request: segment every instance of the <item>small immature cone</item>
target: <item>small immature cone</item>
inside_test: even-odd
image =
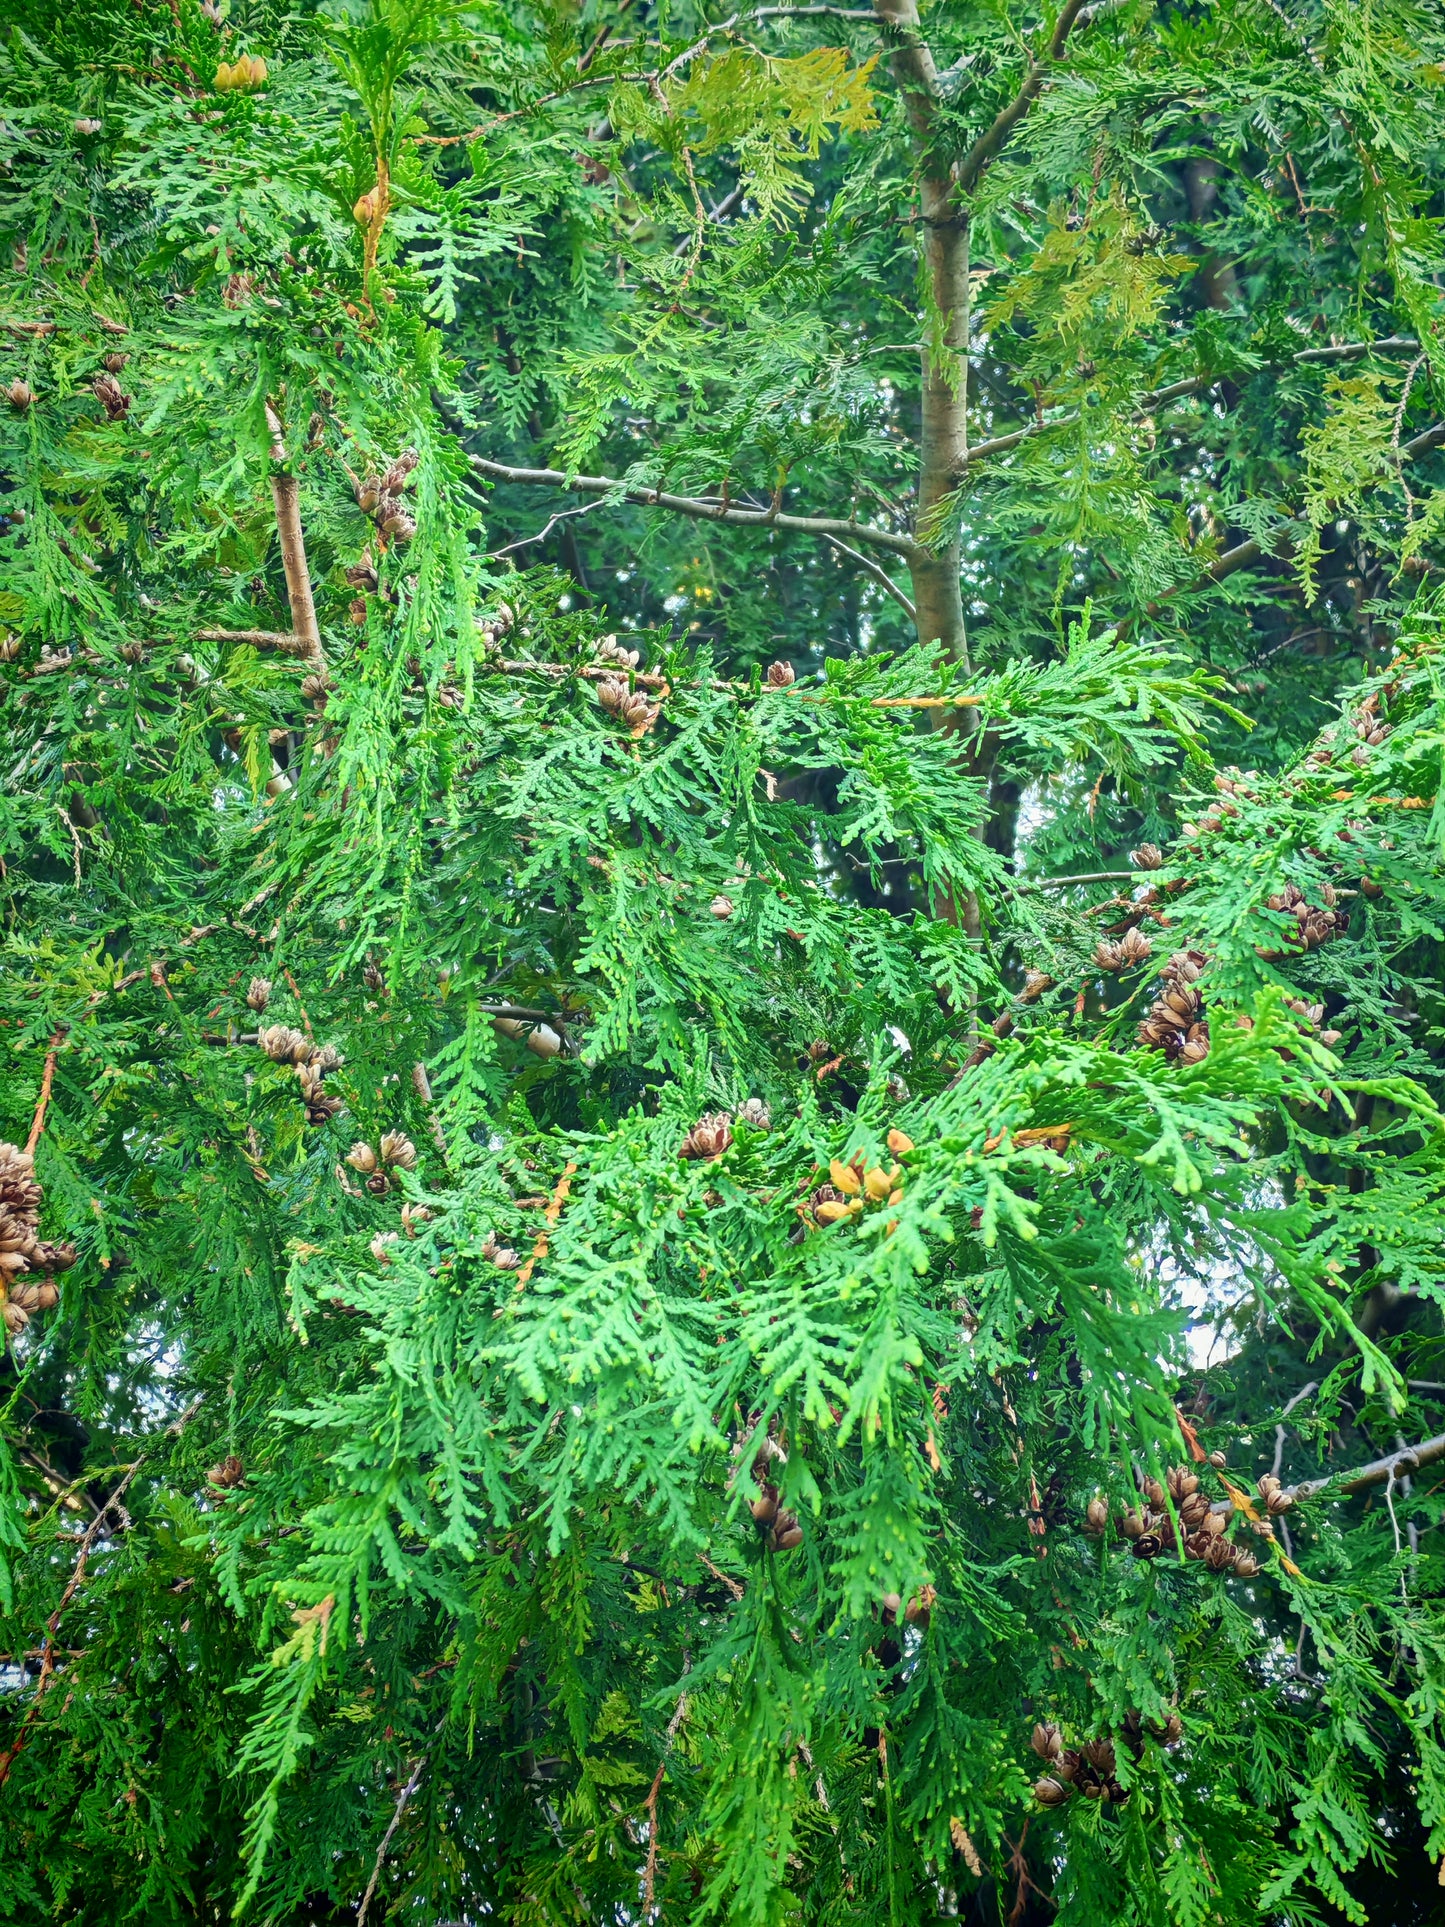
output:
[[[768,1132],[771,1128],[771,1116],[770,1109],[765,1100],[755,1097],[749,1097],[738,1110],[737,1121],[745,1124],[755,1131]]]
[[[1035,1725],[1029,1743],[1040,1758],[1047,1761],[1057,1761],[1064,1751],[1060,1729],[1055,1722],[1040,1722]]]

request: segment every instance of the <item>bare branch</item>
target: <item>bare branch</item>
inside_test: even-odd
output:
[[[326,665],[314,603],[299,509],[299,484],[296,477],[278,466],[273,472],[271,482],[276,520],[294,632],[304,644],[306,656],[317,670],[324,671]],[[265,409],[272,439],[271,454],[275,463],[285,462],[286,454],[280,420],[269,401]]]
[[[469,460],[474,471],[492,481],[563,489],[592,494],[611,494],[628,503],[665,509],[700,521],[714,522],[729,526],[778,530],[858,541],[896,553],[909,561],[926,556],[926,551],[909,537],[840,518],[792,515],[772,508],[741,507],[718,500],[676,495],[669,492],[630,485],[618,478],[569,474],[559,470],[515,467],[472,455]]]
[[[848,557],[874,580],[904,609],[910,621],[916,623],[917,613],[915,605],[881,567],[835,536],[827,535],[823,538],[842,554]]]

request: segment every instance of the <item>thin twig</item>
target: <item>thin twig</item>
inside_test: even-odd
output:
[[[364,1927],[368,1911],[389,1846],[402,1818],[407,1804],[418,1785],[431,1751],[430,1745],[416,1761],[409,1778],[398,1798],[391,1820],[379,1846],[372,1872],[358,1910],[357,1927]]]
[[[30,1129],[24,1149],[27,1155],[33,1155],[42,1132],[51,1095],[58,1051],[65,1034],[63,1028],[58,1028],[53,1035],[44,1063],[40,1088]]]
[[[47,1620],[47,1635],[43,1645],[41,1667],[34,1696],[12,1744],[0,1758],[0,1788],[6,1783],[15,1760],[26,1745],[31,1727],[54,1678],[55,1639],[62,1616],[85,1580],[88,1560],[105,1521],[117,1507],[150,1454],[144,1452],[130,1467],[83,1534],[72,1573],[57,1605]],[[205,1400],[203,1394],[196,1398],[183,1414],[166,1429],[164,1437],[178,1437]]]
[[[833,548],[849,558],[884,589],[904,610],[911,622],[916,623],[917,613],[915,605],[903,591],[880,566],[836,536],[829,534],[823,537]]]
[[[689,1703],[687,1692],[682,1692],[666,1733],[664,1750],[645,1803],[645,1809],[648,1815],[648,1848],[644,1881],[644,1910],[650,1916],[655,1904],[655,1881],[657,1850],[657,1803],[669,1756],[676,1736],[687,1714]],[[686,1659],[683,1672],[688,1670]]]
[[[271,432],[271,457],[276,466],[271,477],[273,500],[293,628],[297,637],[306,645],[306,655],[318,671],[324,671],[326,663],[316,614],[299,510],[299,481],[281,466],[287,459],[280,419],[269,401],[266,405],[267,424]]]

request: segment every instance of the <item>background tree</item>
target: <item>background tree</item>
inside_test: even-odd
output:
[[[1442,1203],[1439,561],[1440,20],[1430,9],[1225,0],[1211,6],[648,8],[19,4],[3,50],[3,892],[0,1258],[7,1332],[0,1473],[0,1903],[16,1921],[640,1920],[1173,1923],[1439,1919],[1445,1806],[1439,1726]]]

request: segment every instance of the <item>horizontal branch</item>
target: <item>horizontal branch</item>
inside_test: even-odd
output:
[[[244,643],[260,649],[272,649],[280,653],[309,658],[313,653],[311,644],[306,638],[292,633],[257,630],[239,630],[207,629],[195,632],[196,639],[204,641]]]
[[[1342,344],[1305,350],[1280,363],[1268,364],[1277,369],[1304,364],[1326,364],[1356,359],[1375,352],[1386,353],[1414,352],[1420,345],[1412,338],[1393,336],[1374,341]],[[1031,422],[1019,429],[972,446],[958,478],[976,463],[1008,452],[1043,433],[1075,425],[1082,419],[1082,411],[1074,410],[1049,422]],[[1142,395],[1136,404],[1133,420],[1142,420],[1156,410],[1206,390],[1229,378],[1227,372],[1186,378]]]
[[[516,467],[473,455],[469,459],[473,471],[491,481],[526,486],[547,487],[598,495],[615,494],[620,500],[637,505],[664,509],[693,519],[737,527],[779,530],[861,542],[899,555],[909,562],[927,553],[909,537],[839,518],[794,515],[775,508],[741,507],[719,499],[696,498],[628,484],[618,478],[565,473],[559,470]]]
[[[1218,581],[1262,558],[1267,550],[1260,540],[1251,538],[1220,554],[1204,573],[1200,581]],[[1399,454],[1400,461],[1413,460],[1445,444],[1445,422],[1441,422],[1422,432],[1400,447]],[[1275,549],[1294,530],[1302,530],[1307,526],[1306,517],[1298,515],[1281,522],[1272,539]]]
[[[1353,1470],[1301,1482],[1284,1490],[1284,1495],[1298,1504],[1323,1496],[1354,1496],[1376,1485],[1394,1482],[1445,1458],[1445,1433],[1413,1446],[1404,1446]],[[1224,1515],[1240,1509],[1232,1498],[1213,1503],[1211,1511]]]

